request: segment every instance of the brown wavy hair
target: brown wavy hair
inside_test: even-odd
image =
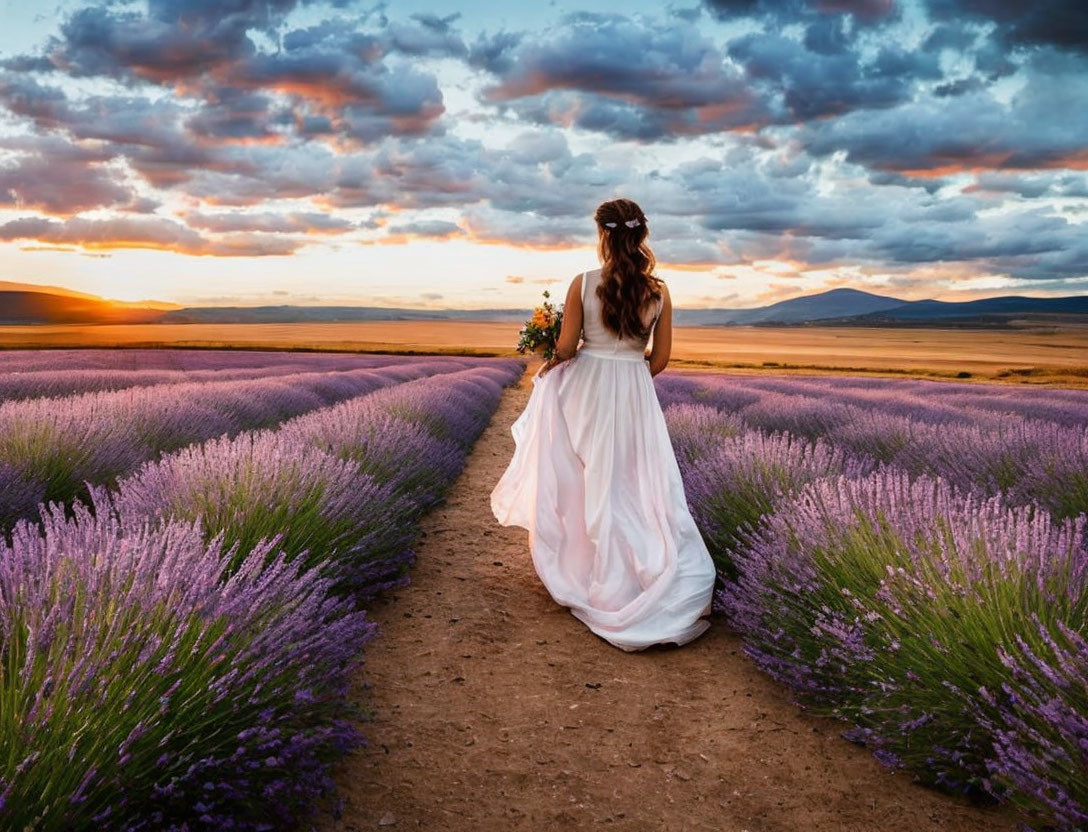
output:
[[[652,274],[656,264],[655,256],[647,244],[648,230],[646,218],[640,207],[631,200],[621,198],[603,202],[593,215],[599,231],[598,256],[602,265],[602,275],[596,293],[601,302],[603,324],[620,338],[648,339],[652,327],[644,323],[642,316],[647,304],[662,297],[662,281]],[[639,223],[633,227],[624,224],[635,219]],[[605,223],[615,223],[615,227],[610,227]]]

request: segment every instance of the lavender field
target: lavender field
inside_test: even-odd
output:
[[[364,608],[380,591],[405,583],[420,516],[441,499],[497,404],[503,388],[520,378],[524,364],[513,360],[152,351],[144,355],[90,351],[4,354],[0,359],[0,659],[0,827],[16,829],[290,829],[317,797],[328,792],[331,761],[361,743],[346,686],[376,628]]]
[[[284,363],[283,357],[268,353],[270,372],[262,375],[259,364],[239,368],[233,355],[211,353],[187,360],[200,366],[223,355],[224,368],[187,370],[182,378],[161,375],[169,371],[130,371],[104,367],[93,371],[61,370],[54,373],[52,385],[40,380],[49,370],[8,371],[6,387],[19,393],[0,404],[0,527],[9,527],[16,519],[33,514],[38,504],[87,496],[86,483],[109,483],[155,455],[213,437],[278,424],[284,419],[340,402],[388,385],[472,366],[464,361],[440,358],[407,361],[386,356],[365,357],[329,356],[324,360]],[[93,392],[72,392],[71,386],[92,382],[101,385]],[[12,358],[37,368],[40,358],[31,354]],[[115,353],[118,363],[132,360],[122,353]],[[77,379],[72,373],[87,373]]]
[[[366,612],[377,596],[408,581],[422,515],[443,500],[506,388],[524,373],[520,360],[165,350],[0,353],[0,790],[0,828],[43,830],[293,829],[320,799],[333,795],[332,765],[365,741],[348,687],[378,629]],[[1040,829],[1079,830],[1088,821],[1088,392],[854,377],[734,376],[669,372],[655,379],[692,510],[719,568],[715,610],[741,635],[748,655],[810,711],[845,721],[847,737],[870,748],[880,761],[941,789],[1015,805]]]
[[[852,377],[725,376],[666,373],[656,379],[692,510],[720,571],[715,607],[742,636],[747,653],[810,710],[847,721],[848,737],[871,748],[879,760],[947,790],[1014,803],[1041,829],[1083,830],[1088,822],[1088,392]]]

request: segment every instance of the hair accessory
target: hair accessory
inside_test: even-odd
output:
[[[628,220],[624,222],[624,225],[630,228],[636,227],[640,225],[640,220],[636,218],[637,219]],[[616,222],[606,222],[602,224],[610,228],[614,228],[618,226]]]
[[[614,222],[607,222],[603,224],[610,228],[615,228],[618,224]]]

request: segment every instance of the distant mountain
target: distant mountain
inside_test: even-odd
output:
[[[45,285],[20,283],[0,280],[0,294],[10,292],[24,292],[41,293],[75,299],[105,303],[122,308],[131,308],[165,310],[181,308],[179,304],[163,302],[149,299],[137,301],[122,301],[104,298],[98,295],[81,292],[61,287]]]
[[[791,325],[814,324],[829,320],[845,321],[896,309],[909,302],[900,299],[849,288],[839,288],[816,294],[787,299],[767,306],[743,309],[674,309],[674,322],[680,326],[767,325]]]
[[[1088,315],[1088,296],[1073,296],[1057,298],[1036,298],[1020,296],[1001,296],[963,302],[946,302],[934,300],[925,300],[906,302],[885,310],[876,310],[862,317],[874,319],[887,318],[898,321],[945,321],[953,319],[1000,318],[1029,314],[1070,315]]]
[[[67,297],[96,300],[105,300],[99,296],[55,286],[22,283],[7,281],[0,281],[0,292],[10,292],[14,291],[23,292],[31,291]]]
[[[954,302],[931,300],[907,301],[857,290],[843,288],[785,300],[768,306],[751,309],[674,310],[677,326],[749,325],[760,326],[918,326],[1002,328],[1018,320],[1029,320],[1035,323],[1066,322],[1088,323],[1088,295],[1053,298],[1036,298],[1020,296],[1001,296],[970,301]]]
[[[1002,296],[962,302],[927,300],[910,301],[848,288],[839,288],[815,294],[791,298],[767,306],[743,309],[674,309],[674,320],[677,326],[924,326],[1005,327],[1018,320],[1045,322],[1075,321],[1088,324],[1088,295],[1048,298]],[[52,287],[0,282],[0,324],[127,323],[214,323],[218,324],[461,320],[518,323],[530,315],[530,309],[484,308],[467,310],[390,308],[366,306],[179,307],[154,301],[122,303]]]
[[[734,311],[729,320],[730,324],[801,323],[830,318],[839,318],[857,316],[892,309],[903,304],[903,300],[849,288],[837,288],[818,294],[787,299],[764,307]]]
[[[139,323],[155,322],[164,312],[160,309],[146,308],[113,302],[87,295],[69,294],[58,294],[36,291],[0,290],[0,325]]]

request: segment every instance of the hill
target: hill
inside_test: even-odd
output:
[[[755,309],[737,311],[729,322],[734,324],[789,323],[798,323],[838,317],[852,317],[892,309],[903,304],[903,300],[848,288],[837,288],[818,294],[793,298]]]
[[[988,320],[996,321],[1027,315],[1088,315],[1088,296],[1074,296],[1055,298],[1036,298],[1020,296],[1000,296],[965,302],[946,302],[934,300],[923,300],[904,303],[889,309],[876,311],[862,317],[874,320],[887,319],[904,322],[918,322]]]
[[[56,293],[40,291],[6,290],[0,289],[0,324],[7,325],[58,324],[147,323],[156,321],[164,312],[160,309],[110,301],[89,295]]]
[[[795,297],[762,307],[736,309],[726,308],[674,309],[674,320],[677,326],[801,326],[958,327],[1003,328],[1024,320],[1051,323],[1088,323],[1088,295],[1047,298],[1002,296],[959,302],[928,300],[909,301],[850,288],[839,288],[814,294]],[[180,307],[155,301],[115,302],[92,295],[55,288],[0,281],[0,324],[189,323],[228,324],[261,323],[319,323],[397,321],[464,321],[521,322],[529,315],[531,310],[511,308],[443,309],[394,308],[367,306],[332,306]]]
[[[102,296],[77,291],[57,286],[19,283],[0,280],[0,293],[11,292],[35,292],[71,298],[104,302],[117,307],[161,310],[165,310],[181,308],[179,304],[171,303],[148,299],[137,301],[124,301],[103,298]]]

